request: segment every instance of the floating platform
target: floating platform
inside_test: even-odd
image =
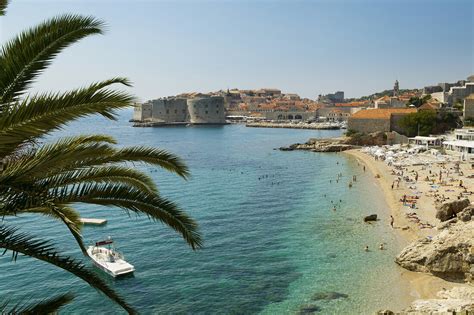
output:
[[[85,225],[104,225],[108,222],[107,221],[106,219],[102,219],[86,218],[80,218],[81,223]]]

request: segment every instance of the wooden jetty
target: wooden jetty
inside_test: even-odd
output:
[[[85,218],[80,218],[81,223],[85,225],[105,225],[107,222],[107,220],[105,219]]]

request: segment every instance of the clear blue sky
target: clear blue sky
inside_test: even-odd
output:
[[[96,16],[108,23],[107,35],[88,38],[66,50],[35,86],[35,90],[69,89],[94,81],[120,75],[128,77],[135,83],[132,92],[142,100],[191,91],[210,91],[235,87],[242,88],[273,87],[314,99],[318,94],[344,90],[347,97],[361,96],[392,87],[395,79],[399,79],[401,88],[409,88],[463,79],[474,72],[474,0],[414,1],[377,0],[371,1],[196,1],[71,1],[12,0],[6,17],[0,18],[0,42],[5,41],[21,30],[53,15],[69,12]]]

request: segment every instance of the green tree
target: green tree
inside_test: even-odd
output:
[[[417,135],[426,136],[430,134],[436,125],[437,121],[437,116],[436,112],[431,110],[421,111],[413,113],[406,115],[400,119],[399,124],[405,131],[406,136],[415,136]]]
[[[459,126],[460,122],[459,117],[455,113],[442,110],[438,112],[431,110],[423,110],[418,112],[409,114],[400,119],[399,124],[405,131],[405,135],[410,136],[415,136],[417,135],[426,136],[430,134],[441,134],[446,132]]]
[[[186,179],[189,175],[188,169],[180,158],[163,150],[141,146],[121,148],[115,146],[116,141],[108,135],[85,135],[62,138],[55,142],[40,145],[38,140],[74,120],[96,114],[114,120],[118,109],[132,106],[134,96],[109,88],[114,84],[130,86],[129,80],[122,78],[115,78],[91,84],[86,87],[63,93],[47,93],[28,95],[27,91],[39,74],[43,72],[63,49],[88,36],[103,33],[104,23],[91,17],[72,15],[63,15],[48,20],[18,35],[4,45],[0,51],[0,213],[3,218],[28,214],[35,214],[47,217],[66,225],[83,253],[85,249],[81,234],[80,214],[73,206],[80,203],[119,207],[127,213],[142,214],[153,220],[162,222],[177,231],[193,249],[201,248],[202,242],[197,223],[175,204],[160,195],[154,182],[148,175],[133,168],[131,163],[144,163],[160,167]],[[79,261],[58,252],[50,241],[20,232],[4,220],[0,225],[0,248],[12,252],[14,261],[21,254],[49,263],[65,270],[80,278],[118,304],[129,313],[134,313],[134,309],[98,276]],[[7,304],[0,304],[0,312],[29,312],[36,313],[53,312],[73,298],[70,292],[30,305],[15,306],[9,309]],[[0,0],[0,15],[4,14],[7,7],[7,0]]]
[[[406,105],[409,106],[409,105],[413,105],[417,108],[428,102],[431,98],[431,95],[426,95],[422,97],[411,97],[407,103]]]

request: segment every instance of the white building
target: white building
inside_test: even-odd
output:
[[[440,137],[424,136],[415,136],[417,137],[409,138],[408,140],[409,144],[420,145],[422,145],[428,148],[429,147],[441,146],[442,140]]]
[[[446,150],[459,153],[462,160],[469,160],[474,159],[474,129],[458,129],[454,131],[455,139],[446,141],[443,142],[443,146]]]

